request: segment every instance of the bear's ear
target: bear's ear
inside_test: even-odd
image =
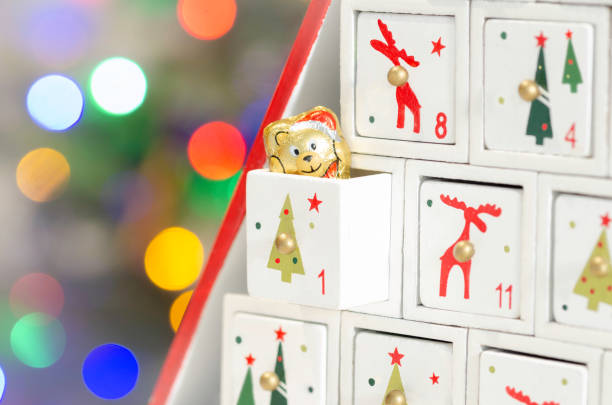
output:
[[[274,155],[280,146],[288,141],[288,136],[289,128],[292,122],[286,119],[281,120],[277,121],[271,123],[264,128],[264,132],[263,136],[264,140],[264,145],[268,156]]]

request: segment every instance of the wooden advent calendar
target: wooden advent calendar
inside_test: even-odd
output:
[[[324,104],[337,112],[353,155],[351,180],[336,180],[268,173],[260,132],[200,281],[170,351],[149,404],[298,405],[338,404],[483,405],[612,405],[612,269],[609,234],[612,224],[612,123],[610,111],[610,11],[612,0],[511,1],[453,0],[312,0],[263,124]],[[290,252],[278,251],[273,241],[281,231],[294,237],[297,248]],[[407,76],[407,84],[395,84],[397,71]]]

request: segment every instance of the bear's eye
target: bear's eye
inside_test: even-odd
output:
[[[317,147],[317,146],[316,142],[311,142],[309,146],[309,148],[311,151],[315,151]]]
[[[293,156],[297,157],[300,153],[299,149],[297,147],[293,146],[290,148],[290,152]]]

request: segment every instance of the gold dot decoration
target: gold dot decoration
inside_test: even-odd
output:
[[[509,253],[510,251],[510,247],[507,245],[504,246],[504,251],[505,253]]]
[[[499,104],[504,104],[505,100],[504,97],[499,97],[498,100]]]
[[[306,351],[307,353],[307,346],[303,344],[300,346],[300,350],[305,353]]]
[[[563,378],[561,382],[564,386],[568,384],[568,380],[565,378]]]
[[[569,224],[570,228],[574,229],[576,225],[574,221],[570,221]]]
[[[494,374],[496,370],[494,366],[490,366],[489,368],[489,372],[493,374],[493,372]]]
[[[309,225],[310,229],[314,229],[315,225],[313,222],[310,222]]]

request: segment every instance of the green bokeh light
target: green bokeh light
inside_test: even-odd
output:
[[[66,337],[64,329],[60,322],[49,315],[41,313],[31,313],[18,320],[11,331],[10,338],[11,347],[15,355],[21,362],[30,367],[35,368],[45,368],[54,364],[62,355],[64,351],[66,343]]]

